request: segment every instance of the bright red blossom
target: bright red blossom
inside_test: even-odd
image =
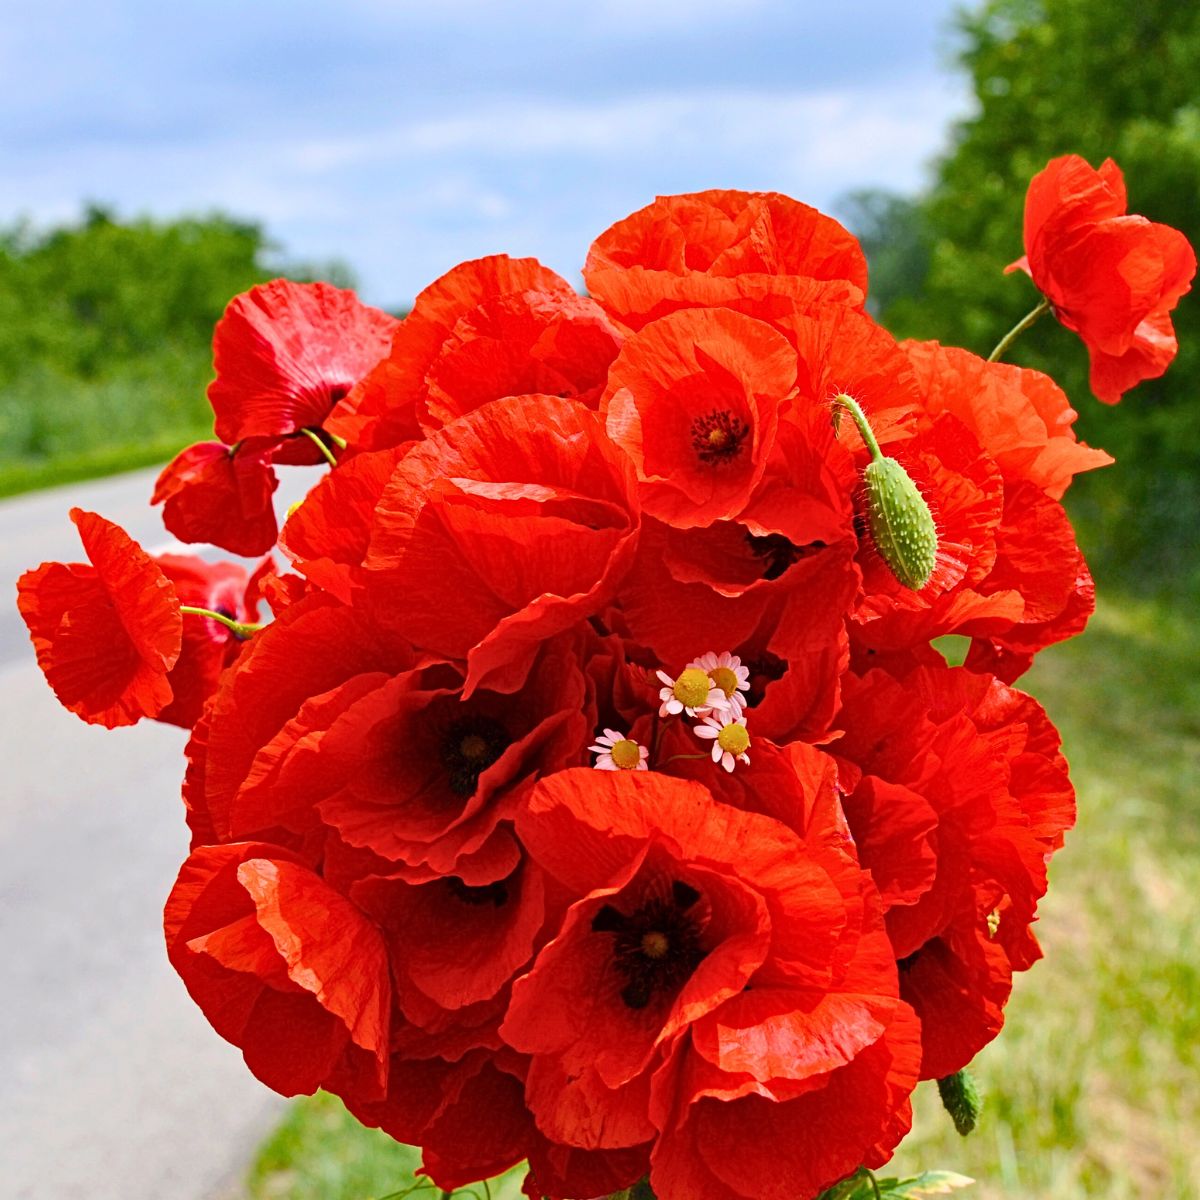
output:
[[[279,545],[289,570],[147,554],[109,521],[74,510],[88,563],[50,563],[21,577],[18,602],[51,687],[82,719],[117,726],[149,716],[190,728],[183,796],[192,849],[166,904],[167,953],[199,1007],[263,1082],[286,1094],[329,1088],[358,1119],[422,1149],[424,1170],[447,1191],[527,1161],[526,1196],[570,1200],[620,1193],[646,1177],[660,1200],[811,1200],[861,1166],[882,1166],[909,1127],[914,1083],[958,1071],[999,1032],[1014,977],[1040,954],[1031,927],[1075,805],[1055,730],[1038,704],[1010,686],[1043,647],[1082,630],[1094,604],[1092,581],[1060,500],[1075,474],[1110,461],[1076,439],[1068,400],[1048,377],[929,342],[900,344],[863,310],[867,269],[857,242],[834,220],[778,194],[717,191],[661,198],[602,233],[587,256],[588,299],[536,261],[498,255],[458,265],[423,291],[402,323],[327,285],[272,282],[233,300],[216,333],[216,441],[187,448],[161,473],[153,496],[174,535],[252,556]],[[1119,171],[1055,162],[1030,188],[1027,265],[1062,319],[1089,342],[1095,386],[1106,400],[1170,360],[1169,311],[1191,278],[1191,257],[1174,232],[1125,214]],[[913,521],[936,563],[925,584],[885,556],[872,442],[905,473],[894,527]],[[320,465],[316,484],[278,528],[275,465]],[[949,669],[933,640],[947,633],[971,639],[963,667]]]
[[[1052,160],[1031,182],[1026,202],[1024,229],[1025,255],[1007,269],[1024,269],[1047,298],[1060,322],[1080,335],[1090,354],[1092,390],[1101,401],[1112,405],[1140,381],[1161,376],[1178,350],[1169,313],[1190,288],[1197,258],[1183,233],[1128,213],[1124,175],[1110,158],[1097,171],[1076,154]]]
[[[18,606],[33,639],[39,665],[61,703],[86,721],[113,728],[158,715],[173,699],[168,675],[178,659],[183,639],[178,597],[164,571],[120,528],[100,517],[76,508],[70,514],[79,532],[89,563],[47,563],[22,575],[18,583]]]

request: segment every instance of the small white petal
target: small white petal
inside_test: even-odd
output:
[[[706,739],[716,739],[719,735],[719,729],[710,725],[701,725],[694,728],[696,736]]]
[[[727,752],[723,756],[721,764],[727,773],[732,773],[735,765],[733,756]]]

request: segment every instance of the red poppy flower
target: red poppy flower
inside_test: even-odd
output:
[[[359,454],[339,464],[337,469],[326,474],[289,516],[280,535],[280,547],[305,578],[349,605],[356,590],[362,586],[362,564],[369,546],[375,508],[395,468],[413,443],[406,443],[397,448]]]
[[[164,918],[168,955],[190,993],[218,1033],[241,1049],[248,1066],[260,1080],[285,1095],[313,1092],[319,1087],[373,1099],[386,1091],[391,993],[383,935],[359,910],[285,850],[269,844],[241,843],[197,849],[184,865],[167,902]]]
[[[867,669],[877,653],[920,652],[935,637],[953,633],[973,639],[967,665],[973,670],[993,674],[1011,683],[1029,668],[1037,651],[1082,631],[1094,609],[1094,586],[1064,508],[1033,483],[1022,481],[1004,487],[1003,508],[994,530],[994,560],[983,578],[969,578],[919,607],[896,608],[851,626],[856,669]]]
[[[1186,237],[1176,229],[1128,214],[1125,184],[1120,168],[1109,158],[1096,170],[1076,154],[1053,159],[1031,182],[1026,201],[1024,228],[1025,255],[1007,269],[1026,271],[1051,304],[1059,322],[1080,335],[1090,354],[1092,391],[1103,403],[1116,404],[1125,392],[1143,380],[1160,376],[1176,355],[1177,345],[1169,313],[1189,289],[1196,269],[1196,257]]]
[[[548,396],[526,396],[491,402],[437,432],[401,460],[376,509],[374,530],[365,568],[371,601],[401,635],[436,655],[468,661],[467,692],[485,680],[498,689],[518,686],[538,644],[603,607],[633,554],[638,534],[636,486],[630,461],[608,440],[599,417],[576,402]]]
[[[383,1129],[396,1140],[423,1147],[423,1169],[441,1189],[455,1189],[494,1175],[528,1158],[530,1169],[525,1193],[540,1198],[608,1195],[628,1187],[647,1173],[648,1150],[589,1151],[553,1142],[538,1130],[524,1100],[524,1077],[528,1061],[508,1049],[500,1054],[489,1048],[477,1048],[453,1059],[392,1057],[388,1098],[379,1103],[348,1102],[352,1112],[363,1123]]]
[[[281,824],[302,834],[320,821],[335,830],[342,841],[383,861],[373,873],[386,874],[388,864],[407,864],[436,874],[457,873],[473,886],[492,882],[515,868],[519,853],[510,832],[500,822],[511,819],[537,774],[579,761],[594,723],[584,711],[585,683],[570,636],[544,644],[522,689],[504,694],[480,687],[464,700],[460,672],[443,664],[402,672],[390,678],[354,676],[337,690],[309,700],[298,716],[258,753],[232,806],[231,827],[234,836],[247,837]]]
[[[676,528],[689,528],[739,516],[762,477],[774,444],[779,410],[792,394],[795,378],[795,355],[784,338],[766,324],[727,310],[685,310],[657,321],[627,342],[610,372],[603,403],[609,437],[631,457],[637,469],[642,510]]]
[[[533,1057],[525,1094],[541,1128],[557,1140],[584,1147],[636,1146],[657,1132],[650,1183],[665,1200],[695,1195],[782,1196],[780,1178],[794,1192],[814,1193],[852,1170],[884,1139],[893,1145],[907,1125],[907,1095],[916,1076],[916,1021],[895,995],[892,959],[866,879],[844,854],[831,874],[824,855],[776,820],[716,803],[705,787],[657,774],[566,771],[539,782],[518,826],[530,854],[577,897],[557,937],[541,951],[530,974],[517,980],[501,1034]],[[823,1151],[814,1155],[812,1139],[775,1138],[758,1153],[745,1146],[725,1167],[703,1161],[709,1103],[716,1103],[722,1127],[780,1120],[791,1132],[816,1120]],[[854,1086],[859,1120],[848,1127],[844,1110],[823,1101]],[[697,1170],[722,1181],[712,1189],[697,1184]],[[814,843],[825,846],[826,829],[809,828]]]
[[[917,430],[923,400],[912,365],[894,338],[868,315],[842,306],[827,304],[805,310],[794,310],[775,322],[797,351],[797,411],[805,415],[813,407],[822,409],[828,420],[833,420],[831,402],[840,393],[850,394],[868,414],[873,432],[881,445],[912,436]],[[840,442],[853,452],[863,447],[854,423],[843,416],[837,423]]]
[[[592,243],[584,270],[586,288],[609,312],[637,329],[654,313],[656,291],[669,304],[682,294],[679,280],[692,281],[697,276],[732,278],[789,276],[835,282],[839,289],[830,294],[859,304],[866,291],[867,266],[857,241],[836,221],[781,194],[715,190],[662,198],[616,223]],[[728,300],[737,290],[721,288],[716,292]],[[631,273],[636,278],[632,295],[626,285]]]
[[[645,521],[634,564],[617,594],[623,630],[632,641],[650,650],[660,663],[682,663],[708,648],[750,647],[788,661],[794,656],[809,656],[809,665],[825,664],[827,687],[834,687],[845,618],[858,588],[852,502],[854,483],[852,459],[836,442],[827,412],[779,425],[775,451],[760,484],[737,519],[698,529],[675,529],[649,518]]]
[[[508,874],[484,884],[469,884],[457,875],[414,874],[412,880],[401,875],[369,876],[350,885],[349,896],[381,926],[388,944],[402,1012],[413,1022],[428,1023],[422,1010],[432,1005],[449,1012],[493,999],[532,959],[547,913],[544,876],[540,869],[523,858]]]
[[[634,332],[650,323],[681,309],[727,308],[775,325],[796,313],[832,306],[861,310],[865,301],[863,290],[846,279],[819,280],[797,275],[746,274],[729,277],[692,272],[680,276],[636,266],[624,269],[598,270],[591,277],[602,281],[604,307],[613,319]]]
[[[245,643],[226,626],[206,618],[188,616],[184,621],[181,653],[168,678],[174,695],[172,702],[157,715],[158,720],[188,728],[195,724],[207,699],[215,692],[222,671],[238,657]],[[181,604],[206,609],[242,623],[254,623],[257,619],[257,581],[274,566],[270,557],[261,563],[251,579],[243,567],[229,562],[211,563],[192,556],[160,555],[154,560],[171,582]]]
[[[231,671],[226,672],[208,708],[208,730],[203,753],[203,797],[196,793],[192,804],[222,842],[233,839],[233,809],[239,788],[245,783],[258,755],[280,734],[297,738],[309,729],[312,718],[298,720],[307,703],[319,704],[323,695],[362,675],[374,676],[367,684],[377,686],[379,673],[395,674],[413,667],[412,648],[377,624],[364,608],[345,606],[319,592],[288,607],[248,642]]]
[[[988,455],[995,461],[1007,481],[1030,480],[1054,499],[1060,499],[1076,474],[1112,463],[1111,455],[1078,442],[1072,427],[1077,417],[1065,394],[1049,377],[1039,372],[1003,363],[990,363],[967,351],[930,342],[907,342],[901,345],[916,372],[929,415],[950,412],[970,429]]]
[[[516,319],[531,357],[525,363],[530,370],[539,353],[554,356],[559,313],[568,313],[578,297],[567,282],[534,259],[513,259],[504,254],[461,263],[422,291],[402,323],[388,355],[355,386],[338,405],[324,426],[358,450],[379,450],[421,437],[430,420],[425,404],[428,394],[427,376],[445,350],[452,360],[462,345],[456,338],[460,321],[485,320],[478,310],[496,300],[517,298],[517,309],[526,311]],[[471,381],[471,391],[489,387],[486,375]],[[492,393],[486,399],[538,389],[523,388]],[[503,374],[512,378],[513,362],[506,363]],[[542,346],[538,340],[544,333],[548,344]],[[534,312],[541,304],[542,319]],[[493,353],[503,349],[492,344]],[[431,426],[444,423],[439,417]]]
[[[113,728],[158,715],[173,699],[168,676],[180,656],[183,633],[178,598],[166,574],[121,528],[99,516],[73,507],[69,514],[78,529],[89,563],[47,563],[22,575],[18,581],[18,607],[31,635],[39,665],[60,702],[85,721]]]
[[[530,291],[487,299],[460,319],[426,372],[426,392],[421,405],[423,424],[436,429],[492,400],[507,396],[540,393],[570,397],[594,408],[604,388],[608,369],[620,347],[620,336],[596,302],[566,291]]]
[[[278,278],[233,298],[216,328],[213,347],[216,378],[207,390],[216,418],[215,433],[229,447],[249,438],[287,439],[305,428],[320,428],[336,403],[387,353],[399,322],[386,313],[362,304],[353,292],[322,283],[296,283]]]
[[[855,768],[844,806],[864,866],[871,871],[887,906],[887,927],[901,970],[901,993],[923,1018],[923,1078],[940,1077],[961,1069],[999,1032],[1014,970],[1027,968],[1039,954],[1029,928],[1046,885],[1046,861],[1073,820],[1073,797],[1055,732],[1036,702],[985,676],[946,667],[917,669],[899,681],[880,670],[845,681],[841,737],[831,749]]]
[[[259,445],[244,445],[235,451],[220,442],[203,442],[186,448],[167,465],[157,478],[151,504],[163,504],[163,522],[167,529],[184,543],[210,543],[235,554],[250,557],[267,553],[276,542],[277,524],[272,497],[279,483],[270,461],[269,450]]]

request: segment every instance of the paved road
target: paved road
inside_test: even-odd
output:
[[[6,1200],[201,1200],[231,1185],[282,1105],[246,1071],[239,1052],[213,1033],[167,964],[161,938],[160,909],[186,851],[187,835],[178,798],[184,732],[150,722],[113,732],[87,726],[59,707],[38,671],[14,602],[16,576],[45,559],[78,560],[83,556],[66,510],[75,503],[118,521],[149,549],[164,549],[167,538],[148,502],[154,472],[139,473],[0,502],[0,975],[0,1192]],[[280,490],[281,504],[297,495],[296,471]]]

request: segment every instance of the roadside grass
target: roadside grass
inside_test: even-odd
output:
[[[1200,924],[1200,633],[1186,607],[1101,590],[1101,606],[1085,637],[1045,652],[1022,685],[1041,699],[1061,729],[1079,796],[1079,822],[1052,868],[1052,885],[1038,927],[1046,958],[1017,981],[1004,1033],[975,1063],[986,1106],[980,1128],[966,1140],[956,1136],[931,1084],[918,1089],[915,1128],[887,1173],[942,1167],[962,1171],[979,1181],[966,1195],[985,1200],[1116,1200],[1200,1196],[1200,1086],[1200,968],[1196,933]],[[331,1096],[299,1101],[252,1165],[247,1187],[252,1200],[371,1200],[403,1188],[410,1182],[415,1153],[357,1125]]]
[[[84,380],[43,365],[35,365],[0,393],[0,496],[106,475],[166,461],[188,443],[212,436],[212,414],[204,394],[212,372],[210,351],[168,346],[152,355],[131,359],[99,377]]]

